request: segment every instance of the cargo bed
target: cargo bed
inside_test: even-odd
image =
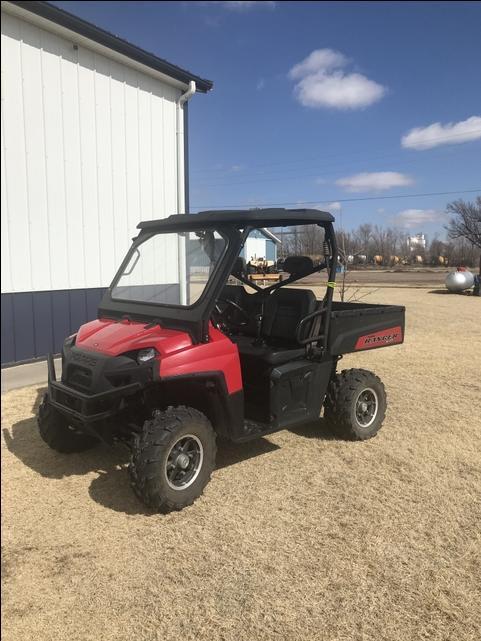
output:
[[[402,343],[404,339],[405,315],[405,306],[372,304],[351,302],[333,302],[330,317],[328,336],[329,353],[334,356],[364,350],[388,346]]]

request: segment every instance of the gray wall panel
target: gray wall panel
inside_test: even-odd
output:
[[[53,335],[52,302],[51,292],[40,292],[32,294],[33,316],[34,337],[35,351],[34,357],[40,356],[42,353],[38,353],[39,348],[44,352],[53,352]]]
[[[70,333],[75,332],[79,325],[86,321],[87,316],[86,297],[85,290],[71,290],[69,293],[70,317]]]
[[[1,339],[2,351],[1,359],[2,365],[45,357],[49,352],[60,353],[65,337],[77,331],[80,325],[97,317],[97,307],[106,288],[13,293],[1,293],[2,319]]]
[[[13,303],[13,294],[2,294],[1,303],[1,354],[2,362],[11,362],[15,360],[15,351],[14,332]]]
[[[50,292],[51,296],[52,310],[53,333],[54,341],[54,352],[56,353],[60,352],[64,339],[73,332],[70,331],[70,317],[69,294],[68,290],[58,290],[60,291]]]
[[[13,303],[14,331],[15,351],[15,360],[18,361],[30,359],[35,357],[35,344],[34,333],[33,310],[32,293],[29,292],[23,293],[12,294]]]

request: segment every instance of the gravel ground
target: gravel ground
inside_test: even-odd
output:
[[[34,415],[43,390],[37,386],[12,391],[3,396],[2,485],[3,519],[3,641],[89,640],[116,641],[255,641],[478,640],[481,635],[481,533],[481,408],[481,300],[466,296],[436,295],[426,290],[380,289],[363,300],[407,305],[407,333],[404,345],[345,357],[341,366],[374,369],[387,386],[389,408],[384,427],[375,439],[361,444],[333,440],[322,421],[293,431],[285,431],[250,444],[220,447],[217,469],[201,500],[182,512],[164,516],[147,512],[130,491],[124,451],[99,448],[81,455],[63,456],[50,451],[37,434]]]

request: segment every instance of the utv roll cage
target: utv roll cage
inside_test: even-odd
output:
[[[328,270],[327,290],[321,308],[304,318],[297,329],[297,341],[303,345],[318,343],[325,349],[327,345],[337,264],[337,245],[333,226],[334,218],[327,212],[315,209],[297,209],[272,208],[266,209],[204,211],[194,215],[172,215],[164,219],[141,222],[138,226],[139,232],[114,278],[113,283],[124,273],[138,247],[149,238],[159,233],[192,232],[211,229],[221,234],[226,239],[226,248],[201,297],[191,306],[118,300],[112,297],[113,284],[105,293],[98,310],[98,318],[126,318],[133,320],[161,323],[166,328],[181,329],[189,333],[194,343],[208,342],[208,324],[217,300],[230,274],[267,298],[273,291],[324,269]],[[287,279],[262,289],[247,277],[238,258],[248,236],[253,230],[268,227],[286,227],[303,225],[316,225],[324,229],[325,235],[323,245],[319,252],[324,254],[324,261],[314,266],[300,267],[298,272],[291,273]],[[322,334],[318,333],[320,327],[322,315],[325,315]],[[303,336],[304,327],[309,327],[309,336]]]

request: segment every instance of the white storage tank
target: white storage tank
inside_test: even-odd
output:
[[[474,283],[474,275],[469,271],[455,271],[448,274],[446,278],[445,284],[447,288],[450,292],[457,293],[464,291],[473,287]]]

